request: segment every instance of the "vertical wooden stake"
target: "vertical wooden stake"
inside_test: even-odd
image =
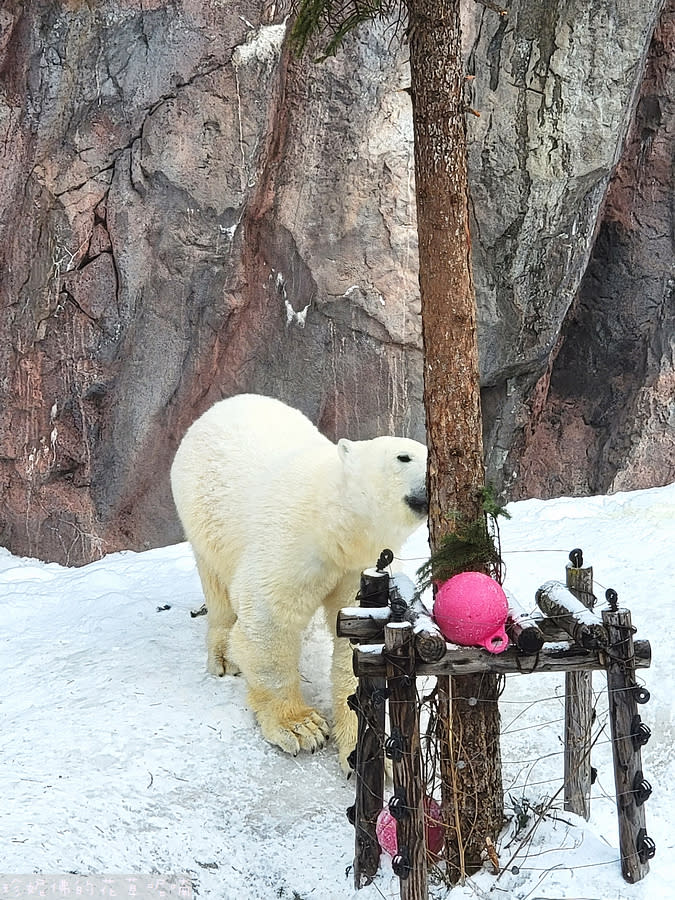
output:
[[[394,792],[392,814],[400,813],[397,823],[397,837],[398,853],[393,862],[394,871],[399,875],[401,900],[428,900],[424,810],[424,789],[421,776],[421,754],[415,673],[414,634],[412,624],[405,622],[389,622],[385,627],[385,649],[387,661],[387,679],[389,692],[390,736],[390,752],[392,756]]]
[[[355,774],[356,778],[356,798],[354,810],[355,842],[354,878],[355,888],[359,889],[372,882],[379,866],[380,848],[375,829],[377,818],[383,806],[384,786],[385,690],[385,679],[360,676],[356,694],[356,705],[358,720],[358,731]]]
[[[637,713],[635,694],[635,673],[631,616],[627,608],[614,611],[603,611],[602,617],[609,634],[607,674],[617,805],[622,872],[626,881],[634,883],[642,879],[649,872],[648,854],[641,852],[646,836],[644,796],[640,744],[633,737]]]
[[[579,815],[588,820],[590,816],[591,770],[590,753],[591,747],[593,706],[592,675],[591,671],[566,672],[565,681],[565,739],[564,762],[564,809]],[[566,581],[568,589],[590,610],[594,604],[592,567],[582,568],[583,562],[580,551],[572,551],[573,565],[566,568]]]
[[[354,809],[355,841],[354,876],[355,889],[359,889],[370,883],[378,870],[380,855],[380,848],[375,831],[377,818],[383,806],[384,788],[384,754],[386,679],[381,677],[373,678],[362,676],[359,680],[354,703],[358,719],[358,732],[355,763],[356,797]],[[374,570],[367,570],[362,574],[359,598],[361,607],[382,607],[388,605],[389,577],[387,573]]]

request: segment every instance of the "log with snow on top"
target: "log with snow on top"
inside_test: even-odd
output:
[[[384,628],[391,616],[392,608],[398,608],[404,620],[412,623],[416,655],[425,662],[432,663],[442,658],[446,651],[446,640],[421,599],[417,594],[414,583],[405,575],[399,573],[391,576],[389,584],[389,606],[381,607],[346,607],[339,611],[336,626],[337,636],[360,642],[376,642],[383,639]]]
[[[516,645],[523,653],[532,654],[539,652],[544,645],[545,639],[536,619],[531,613],[527,612],[510,590],[504,589],[508,602],[509,613],[506,625],[506,630],[512,644]]]
[[[564,584],[558,581],[547,581],[536,591],[536,602],[544,614],[551,619],[572,638],[574,642],[589,650],[593,650],[606,647],[608,642],[607,632],[601,620],[578,599],[571,592]]]

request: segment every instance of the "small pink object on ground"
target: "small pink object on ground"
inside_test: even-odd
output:
[[[482,573],[476,572],[465,572],[452,577],[438,588],[434,604],[434,617],[441,631],[448,641],[462,645],[479,645],[493,653],[500,653],[508,648],[508,637],[505,630],[505,625],[508,615],[508,601],[502,588],[497,581]]]

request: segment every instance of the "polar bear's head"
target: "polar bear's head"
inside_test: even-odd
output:
[[[351,503],[367,506],[372,516],[392,531],[392,541],[396,538],[404,540],[421,522],[427,515],[428,505],[426,482],[427,460],[427,450],[424,445],[411,439],[392,437],[380,437],[370,440],[353,442],[343,439],[338,442],[338,452],[344,467]]]

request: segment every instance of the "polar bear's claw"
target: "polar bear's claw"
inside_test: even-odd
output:
[[[267,714],[259,716],[261,727],[265,738],[291,755],[296,756],[301,750],[313,753],[324,746],[329,736],[330,731],[327,723],[319,713],[310,709],[294,715],[288,714],[284,716]]]

